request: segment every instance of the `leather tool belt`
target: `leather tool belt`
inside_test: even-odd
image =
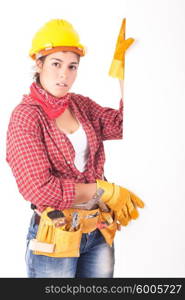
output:
[[[63,215],[64,213],[65,224],[57,227],[53,220],[48,217],[49,212],[53,211],[53,208],[48,207],[43,211],[39,221],[39,217],[36,217],[36,223],[39,223],[36,238],[30,241],[30,249],[34,251],[32,252],[37,255],[43,255],[53,257],[80,257],[80,245],[83,232],[84,233],[90,233],[98,228],[104,237],[106,242],[111,246],[117,229],[117,223],[113,216],[113,212],[102,212],[99,208],[94,210],[68,209],[62,211]],[[78,216],[78,222],[74,225],[74,216]]]

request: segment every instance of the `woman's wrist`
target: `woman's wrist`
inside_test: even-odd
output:
[[[75,199],[74,203],[81,203],[89,201],[93,196],[96,192],[97,188],[96,183],[90,183],[84,184],[86,183],[76,183],[75,186]]]

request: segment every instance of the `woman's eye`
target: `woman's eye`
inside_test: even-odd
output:
[[[58,62],[54,62],[54,63],[51,64],[55,66],[57,66],[55,67],[59,66],[59,63]]]
[[[76,70],[77,68],[77,67],[73,65],[72,64],[69,68],[73,70]]]

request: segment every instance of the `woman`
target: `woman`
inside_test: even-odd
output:
[[[104,166],[105,158],[103,140],[122,139],[123,100],[120,100],[120,106],[118,110],[101,106],[87,97],[69,92],[76,78],[80,61],[80,57],[85,55],[84,46],[79,43],[79,36],[70,23],[64,20],[51,20],[42,27],[33,38],[30,54],[31,58],[35,60],[37,71],[35,75],[35,80],[31,85],[29,95],[24,95],[20,104],[16,106],[12,113],[9,124],[7,136],[7,160],[15,177],[19,190],[25,200],[30,201],[35,210],[31,220],[27,238],[27,247],[26,258],[28,277],[113,277],[114,265],[114,245],[105,241],[106,237],[102,234],[103,230],[97,226],[83,232],[80,241],[80,254],[75,256],[59,257],[32,251],[29,246],[31,240],[37,237],[41,214],[49,207],[58,212],[68,211],[77,207],[79,211],[87,212],[87,220],[93,220],[93,216],[97,216],[98,206],[95,202],[91,203],[97,189],[97,179],[106,180],[104,176]]]

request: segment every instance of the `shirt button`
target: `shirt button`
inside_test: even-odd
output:
[[[65,139],[62,139],[62,142],[65,142]]]
[[[67,164],[70,164],[70,161],[67,161]]]

